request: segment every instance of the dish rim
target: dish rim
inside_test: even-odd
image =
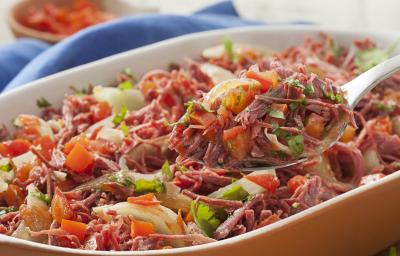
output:
[[[4,243],[16,247],[26,247],[57,253],[68,253],[78,255],[113,255],[117,256],[128,255],[166,255],[184,253],[195,253],[199,251],[225,246],[256,237],[268,232],[275,232],[299,221],[305,220],[314,214],[320,212],[325,209],[336,207],[338,203],[350,200],[355,196],[377,188],[400,178],[400,172],[395,172],[373,183],[359,187],[293,215],[264,227],[233,237],[223,240],[205,244],[178,248],[157,250],[141,251],[102,251],[75,249],[43,244],[12,237],[0,234],[0,244]],[[85,64],[44,77],[14,89],[4,92],[0,96],[0,101],[7,100],[8,97],[15,97],[36,86],[49,87],[46,84],[60,77],[66,77],[77,72],[83,72],[86,70],[115,61],[122,57],[133,55],[142,51],[151,51],[157,48],[203,38],[211,37],[223,34],[235,35],[251,31],[253,32],[269,30],[285,32],[302,31],[312,33],[318,32],[333,33],[344,35],[365,34],[373,35],[379,37],[395,37],[393,32],[387,31],[362,30],[347,28],[340,28],[328,26],[293,25],[262,25],[258,26],[250,26],[234,28],[227,28],[201,32],[193,33],[165,40],[120,53],[92,62]]]

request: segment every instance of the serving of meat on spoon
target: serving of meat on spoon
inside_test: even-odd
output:
[[[334,85],[330,79],[320,79],[314,74],[301,67],[296,71],[285,68],[282,64],[276,61],[266,70],[260,71],[256,65],[241,73],[238,78],[226,80],[218,84],[200,100],[187,103],[187,112],[175,126],[170,142],[170,147],[178,152],[182,156],[203,162],[208,166],[217,166],[245,168],[249,171],[267,167],[274,168],[284,167],[298,163],[310,157],[323,153],[339,140],[348,124],[356,127],[352,110],[363,96],[379,83],[400,69],[400,56],[396,56],[374,67],[342,86]]]

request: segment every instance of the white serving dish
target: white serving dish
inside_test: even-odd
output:
[[[283,220],[260,229],[236,237],[213,243],[191,247],[156,251],[138,252],[105,252],[77,250],[40,244],[0,235],[0,256],[17,255],[41,255],[45,256],[72,255],[205,255],[211,256],[280,255],[371,255],[400,240],[400,205],[400,172],[388,176],[375,183],[361,187]],[[171,61],[180,62],[184,56],[196,56],[206,47],[220,43],[224,35],[230,35],[234,41],[258,45],[264,45],[279,50],[295,44],[301,43],[306,36],[315,36],[321,31],[327,33],[343,44],[348,45],[355,39],[368,37],[378,42],[379,46],[386,47],[399,38],[398,34],[383,32],[367,32],[308,26],[260,26],[256,27],[227,29],[193,34],[169,40],[123,53],[59,73],[36,81],[14,90],[0,95],[0,121],[8,124],[17,114],[24,113],[38,114],[36,99],[44,95],[52,104],[60,104],[65,93],[70,93],[69,86],[85,87],[89,83],[106,85],[113,81],[115,75],[125,67],[130,67],[137,77],[154,68],[165,68]]]

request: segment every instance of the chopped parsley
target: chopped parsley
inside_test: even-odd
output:
[[[46,98],[42,97],[38,99],[37,98],[36,103],[39,108],[45,108],[53,106],[51,104]]]
[[[139,194],[152,193],[159,193],[164,191],[164,185],[160,180],[159,178],[156,178],[152,180],[144,179],[138,179],[134,181],[134,186],[135,192]]]
[[[291,136],[288,140],[288,145],[289,149],[294,156],[297,157],[301,155],[303,153],[304,149],[304,137],[301,135],[297,135],[295,136]]]
[[[400,42],[400,40],[397,40],[394,44],[387,49],[371,48],[363,50],[358,51],[355,56],[355,64],[360,72],[364,72],[375,66],[388,59],[393,52],[397,47]]]
[[[224,47],[226,52],[228,56],[231,61],[234,61],[236,58],[234,51],[234,47],[233,42],[231,38],[227,36],[225,36],[224,39]]]
[[[166,180],[171,180],[173,177],[172,170],[171,172],[170,166],[168,160],[165,160],[164,164],[162,166],[161,171]]]
[[[304,90],[304,94],[307,96],[315,94],[315,90],[313,85],[311,84],[307,84],[307,85]]]
[[[188,126],[187,125],[189,124],[190,120],[190,115],[192,112],[193,111],[195,102],[193,101],[187,101],[189,102],[185,103],[186,111],[186,113],[176,122],[169,124],[169,126],[182,125]]]
[[[113,118],[112,122],[116,125],[118,125],[124,120],[127,113],[127,109],[125,105],[122,105],[122,106],[119,113]]]
[[[177,169],[180,173],[184,173],[188,171],[187,167],[186,167],[182,165],[177,164],[175,165]]]
[[[9,164],[1,165],[0,167],[0,171],[10,172],[13,168],[14,167],[10,164],[12,163],[7,163]]]
[[[279,110],[273,109],[271,109],[269,113],[269,116],[275,118],[281,119],[285,119],[285,116],[283,112]]]
[[[289,136],[290,136],[290,134],[282,130],[276,122],[273,122],[272,125],[272,133],[276,135],[277,137],[281,138],[285,138]]]
[[[305,89],[305,86],[297,79],[290,78],[286,80],[286,84],[291,87],[296,87],[301,89]]]
[[[222,198],[222,199],[231,200],[236,200],[241,201],[247,198],[250,195],[239,185],[235,185],[233,186],[223,193]]]
[[[338,104],[340,104],[344,102],[343,96],[339,94],[336,94],[336,95],[332,92],[330,93],[328,93],[324,96],[327,98],[333,101]]]
[[[394,111],[396,107],[396,103],[392,101],[390,101],[385,104],[384,102],[378,102],[376,105],[377,108],[382,111],[386,113],[389,113]]]
[[[133,88],[133,86],[131,82],[132,81],[126,80],[128,81],[125,81],[121,83],[118,85],[118,89],[123,90],[121,91],[128,90],[129,90]]]

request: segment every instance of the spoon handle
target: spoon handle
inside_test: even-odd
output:
[[[374,67],[363,73],[349,82],[342,86],[342,88],[347,95],[347,99],[350,107],[354,108],[361,99],[366,94],[376,86],[376,85],[392,75],[394,73],[400,70],[400,55],[391,58]]]

